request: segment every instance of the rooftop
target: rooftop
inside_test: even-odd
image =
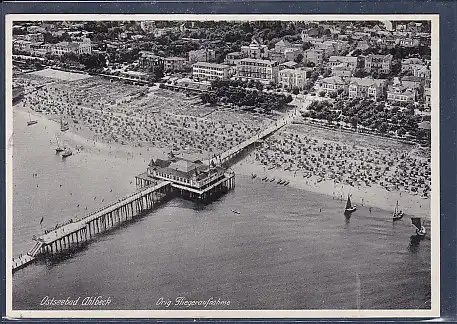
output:
[[[329,61],[330,62],[336,62],[353,63],[357,63],[357,57],[343,56],[330,56]]]
[[[243,62],[258,63],[269,64],[273,64],[274,61],[275,63],[275,61],[259,59],[248,58],[244,58],[244,59],[239,60],[239,62]]]
[[[373,86],[380,86],[386,81],[383,79],[376,79],[365,77],[367,78],[358,78],[354,77],[350,79],[350,84],[356,84],[360,86],[368,86],[366,87]]]
[[[321,80],[322,83],[338,84],[342,84],[344,85],[345,83],[341,77],[339,76],[331,76],[333,77],[328,77]]]
[[[229,68],[229,66],[224,64],[211,63],[207,62],[196,62],[193,66],[205,67],[212,68]]]

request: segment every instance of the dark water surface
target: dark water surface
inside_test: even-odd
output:
[[[344,309],[349,308],[374,309],[430,309],[430,238],[412,244],[410,236],[415,233],[408,218],[392,224],[390,212],[373,208],[371,213],[363,207],[356,211],[347,223],[341,211],[345,203],[328,197],[237,175],[237,188],[210,205],[202,206],[180,199],[172,200],[137,221],[101,236],[73,255],[64,259],[42,261],[17,272],[13,277],[13,309],[167,309],[156,302],[161,298],[174,301],[178,297],[194,300],[219,299],[231,302],[229,306],[212,307],[211,309]],[[120,158],[117,165],[103,164],[104,156],[76,155],[64,163],[48,152],[54,147],[48,142],[53,133],[47,133],[38,126],[34,129],[29,128],[20,135],[15,133],[14,243],[15,253],[24,252],[32,245],[30,237],[40,231],[39,220],[44,217],[49,226],[79,213],[82,205],[92,209],[101,205],[100,199],[113,199],[133,190],[132,177],[143,170]],[[82,299],[87,296],[102,296],[111,300],[109,306],[43,306],[39,303],[46,297],[58,299]],[[38,179],[30,177],[34,171],[39,173]],[[33,153],[26,149],[31,145],[35,147]],[[177,305],[168,309],[186,309]]]

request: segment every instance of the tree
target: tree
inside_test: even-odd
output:
[[[313,62],[307,61],[306,63],[306,67],[315,67],[315,63]]]
[[[302,53],[299,53],[294,59],[295,62],[297,63],[301,63],[303,61],[303,57],[304,57]]]
[[[337,97],[337,92],[333,91],[329,93],[329,97],[333,99]]]
[[[322,97],[324,97],[326,93],[326,92],[322,90],[322,91],[319,92],[319,96]]]
[[[156,81],[157,81],[163,78],[164,74],[163,67],[156,67],[152,70],[153,80]]]
[[[293,87],[292,89],[292,93],[295,95],[297,95],[299,92],[299,88],[297,87]]]
[[[213,93],[212,93],[205,92],[201,94],[200,97],[203,103],[204,104],[208,103],[212,104],[215,104],[217,101],[217,96]]]
[[[302,46],[302,50],[305,51],[309,49],[310,47],[311,49],[312,44],[309,42],[304,42]]]

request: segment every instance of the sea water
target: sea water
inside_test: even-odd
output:
[[[191,306],[199,309],[430,309],[431,288],[430,261],[430,241],[428,237],[419,242],[414,240],[414,230],[408,218],[392,223],[390,211],[360,206],[348,221],[342,213],[345,202],[325,196],[237,175],[235,189],[209,205],[200,205],[177,197],[134,222],[102,235],[74,254],[58,260],[42,260],[13,274],[13,310],[32,309],[189,309],[186,305],[175,300],[196,301],[219,300],[230,302],[217,306]],[[31,238],[42,230],[94,210],[135,190],[134,176],[145,169],[148,161],[115,157],[104,154],[77,153],[65,160],[55,153],[54,129],[41,123],[27,127],[25,115],[15,113],[13,143],[13,240],[14,256],[34,246]],[[78,300],[77,305],[57,306],[44,305],[46,298]],[[83,304],[81,300],[99,296],[110,301],[108,305]]]

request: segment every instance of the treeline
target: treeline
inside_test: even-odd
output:
[[[361,99],[356,98],[346,102],[338,101],[334,104],[328,101],[315,101],[310,104],[308,112],[304,113],[304,117],[308,117],[316,119],[326,120],[331,124],[342,122],[352,125],[355,130],[360,126],[376,131],[382,134],[394,133],[400,136],[408,135],[421,139],[425,136],[418,127],[421,117],[414,114],[414,105],[410,104],[402,104],[393,107],[387,108],[384,102],[377,102],[373,100]]]
[[[286,95],[274,93],[268,93],[263,91],[263,85],[257,81],[252,81],[246,82],[234,80],[226,81],[217,80],[213,82],[211,87],[212,91],[207,93],[203,93],[200,97],[203,103],[209,103],[213,104],[218,103],[222,103],[235,105],[249,111],[252,110],[268,113],[274,110],[279,110],[292,101],[291,95]]]

